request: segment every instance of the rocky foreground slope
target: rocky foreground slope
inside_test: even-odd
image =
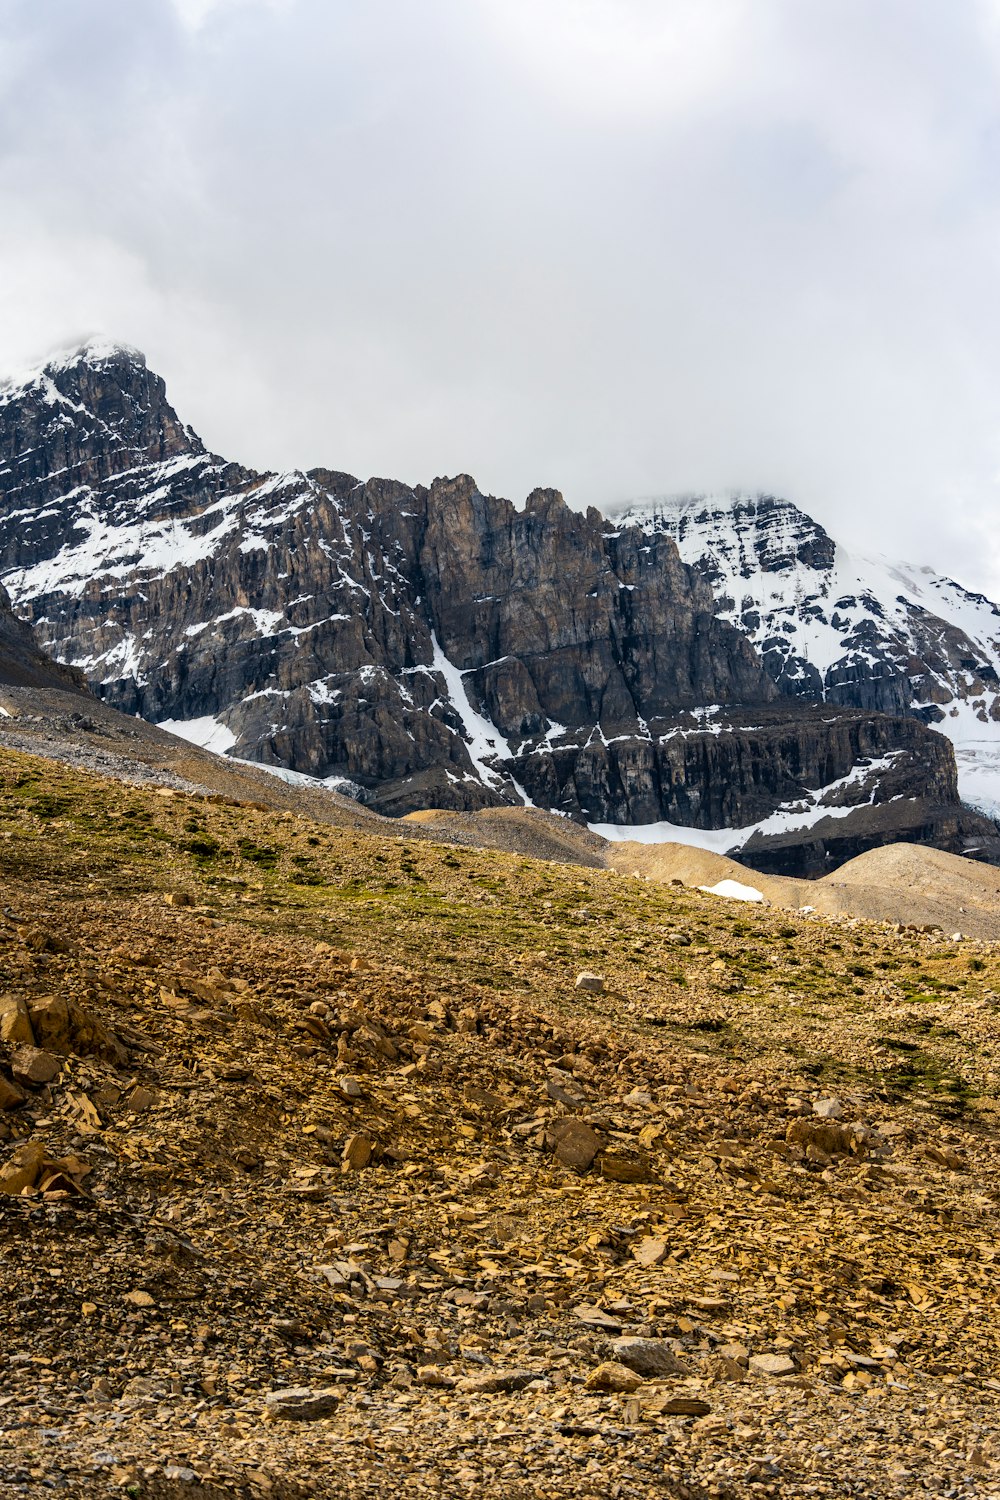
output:
[[[271,1497],[430,1495],[681,1497],[994,1497],[1000,1480],[1000,1328],[996,1298],[1000,1057],[1000,951],[996,946],[728,903],[703,893],[514,856],[369,833],[167,788],[128,788],[42,759],[0,751],[0,1490],[16,1496]]]
[[[419,487],[321,470],[262,476],[210,454],[170,407],[163,384],[134,350],[90,344],[0,393],[0,570],[17,604],[53,655],[77,666],[109,701],[227,752],[325,778],[389,812],[534,803],[588,822],[753,828],[778,814],[781,826],[758,834],[759,857],[789,872],[814,873],[873,844],[908,836],[960,852],[995,836],[996,828],[960,807],[951,748],[917,721],[859,708],[821,709],[784,697],[742,631],[720,617],[709,582],[681,560],[673,538],[655,527],[609,525],[597,512],[572,513],[555,491],[534,491],[523,510],[481,493],[467,475]]]

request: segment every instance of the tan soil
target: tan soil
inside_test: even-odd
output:
[[[690,886],[713,886],[724,880],[733,880],[760,891],[771,903],[793,910],[808,905],[825,914],[853,916],[881,922],[939,926],[947,935],[955,932],[992,941],[1000,939],[1000,872],[994,867],[920,845],[895,844],[859,855],[819,881],[801,881],[760,874],[734,860],[678,844],[647,845],[625,842],[608,847],[606,862],[621,873],[636,874],[658,881],[679,880]]]
[[[51,1082],[24,1088],[25,1104],[0,1113],[0,1181],[26,1147],[49,1164],[22,1195],[0,1197],[0,1493],[29,1496],[330,1496],[661,1497],[957,1495],[992,1500],[1000,1485],[1000,1311],[995,1294],[1000,1193],[1000,950],[849,919],[799,916],[586,868],[405,836],[136,786],[0,751],[0,1022],[20,1004],[40,1035],[62,1002],[77,1007]],[[598,1365],[619,1362],[614,1330],[658,1343],[666,1369],[630,1393],[591,1388]],[[268,1393],[288,1387],[337,1393],[314,1420],[286,1421],[268,1408]],[[15,1042],[0,1041],[0,1078],[27,1066]],[[579,1171],[561,1164],[569,1140],[596,1153]],[[575,988],[581,970],[603,977],[601,994]]]
[[[521,808],[495,808],[472,813],[455,813],[434,809],[411,813],[401,821],[408,825],[414,824],[446,841],[474,847],[491,848],[536,858],[596,867],[605,866],[607,842],[576,823],[541,810]]]

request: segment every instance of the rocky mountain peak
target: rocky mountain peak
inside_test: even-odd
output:
[[[528,495],[525,506],[525,511],[538,515],[551,515],[560,510],[568,508],[561,492],[552,488],[536,488]]]
[[[52,361],[0,399],[0,572],[18,608],[57,657],[77,665],[112,704],[247,760],[352,786],[383,811],[535,804],[590,823],[748,829],[756,824],[797,833],[828,816],[844,854],[855,854],[873,834],[843,821],[853,809],[895,804],[874,830],[879,842],[909,828],[958,848],[964,835],[950,747],[919,724],[861,712],[830,713],[790,697],[767,640],[755,651],[746,612],[759,578],[786,581],[789,568],[809,571],[811,594],[833,543],[808,517],[770,496],[713,511],[702,504],[616,518],[573,511],[556,489],[536,488],[523,506],[482,493],[471,474],[436,478],[428,488],[328,470],[261,475],[208,454],[170,407],[163,383],[132,350],[92,344]],[[714,567],[680,554],[708,526],[717,540]],[[823,864],[833,840],[817,839],[807,859]]]
[[[837,545],[822,526],[789,500],[764,493],[731,492],[723,495],[662,497],[636,503],[615,514],[618,522],[663,531],[674,537],[685,559],[692,560],[714,584],[734,585],[734,592],[738,592],[737,579],[753,580],[761,574],[786,573],[797,569],[818,573],[828,572],[834,565]]]
[[[204,445],[179,419],[167,400],[164,381],[148,368],[144,355],[128,346],[93,339],[0,386],[0,479],[7,504],[29,506],[64,496],[69,491],[98,483],[142,466],[205,453]]]
[[[784,695],[917,717],[946,734],[954,743],[964,797],[994,817],[1000,812],[1000,608],[928,567],[916,567],[847,550],[795,504],[771,495],[733,495],[646,501],[619,514],[619,524],[638,523],[653,533],[673,537],[685,562],[710,582],[718,614],[735,625],[756,645],[767,671]]]

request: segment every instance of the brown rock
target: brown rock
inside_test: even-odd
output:
[[[48,1160],[47,1152],[40,1142],[28,1141],[17,1147],[0,1169],[0,1193],[15,1195],[19,1194],[26,1188],[34,1186]]]
[[[0,1074],[0,1111],[7,1111],[14,1110],[22,1106],[25,1102],[26,1097],[22,1090],[10,1081]]]
[[[11,1071],[16,1082],[30,1087],[39,1087],[52,1081],[57,1077],[63,1065],[63,1060],[54,1054],[35,1047],[26,1046],[18,1049],[11,1058]]]
[[[78,1130],[85,1135],[99,1132],[103,1125],[101,1115],[90,1097],[81,1090],[66,1089],[65,1102]]]
[[[931,1144],[923,1147],[923,1155],[929,1160],[952,1171],[967,1171],[969,1165],[968,1160],[957,1152],[947,1147],[941,1148]]]
[[[749,1363],[750,1370],[766,1376],[777,1377],[790,1375],[796,1372],[796,1364],[789,1356],[780,1354],[768,1353],[751,1356]]]
[[[609,1152],[605,1151],[601,1156],[599,1164],[601,1176],[608,1180],[626,1183],[644,1183],[656,1180],[650,1160],[644,1153]]]
[[[458,1382],[457,1389],[464,1393],[512,1393],[523,1389],[540,1377],[537,1372],[517,1369],[515,1370],[491,1370],[465,1377]]]
[[[373,1143],[365,1136],[358,1134],[352,1134],[344,1145],[342,1156],[342,1167],[343,1171],[361,1170],[369,1164],[374,1150]]]
[[[546,1093],[549,1098],[572,1108],[584,1107],[587,1102],[587,1095],[570,1075],[558,1069],[551,1069],[546,1082]]]
[[[335,1412],[342,1398],[341,1393],[334,1388],[316,1389],[301,1387],[275,1390],[266,1396],[266,1410],[274,1418],[282,1420],[299,1421],[317,1420],[331,1415]]]
[[[127,1096],[124,1108],[131,1113],[141,1113],[151,1107],[156,1101],[157,1096],[155,1092],[138,1084]]]
[[[696,1417],[703,1417],[709,1414],[711,1410],[710,1404],[700,1398],[677,1396],[663,1398],[656,1402],[655,1410],[662,1415],[674,1415]]]
[[[612,1345],[612,1352],[615,1360],[645,1378],[657,1378],[675,1374],[686,1375],[690,1373],[688,1367],[677,1355],[670,1342],[664,1339],[633,1337],[617,1338]]]
[[[589,1327],[611,1334],[616,1334],[620,1333],[622,1325],[620,1318],[613,1317],[597,1306],[592,1304],[580,1304],[572,1309],[575,1317]]]
[[[586,1382],[587,1389],[616,1393],[630,1394],[636,1390],[644,1383],[643,1377],[623,1364],[613,1361],[605,1361],[598,1365],[591,1373]]]
[[[554,1122],[549,1133],[551,1138],[551,1148],[557,1160],[565,1166],[584,1173],[591,1165],[604,1143],[603,1139],[584,1122],[576,1117],[570,1116]]]
[[[668,1253],[667,1241],[650,1236],[646,1236],[632,1247],[631,1254],[638,1264],[643,1267],[650,1267],[658,1264],[664,1260]]]
[[[688,1298],[689,1306],[710,1316],[722,1316],[732,1311],[732,1305],[727,1299],[709,1296],[692,1296]]]
[[[36,1040],[32,1028],[27,1004],[21,997],[12,995],[1,995],[0,1000],[0,1041],[18,1045],[34,1046]]]
[[[66,1055],[71,1053],[86,1054],[93,1053],[114,1058],[120,1051],[117,1041],[96,1017],[85,1008],[60,996],[53,995],[30,1001],[30,1017],[36,1042],[50,1050]]]
[[[69,945],[66,940],[39,926],[22,926],[17,929],[18,935],[27,948],[35,952],[42,952],[65,953],[69,951]]]
[[[456,1386],[456,1379],[446,1374],[433,1364],[428,1364],[417,1369],[414,1376],[415,1384],[429,1388],[452,1389]]]
[[[738,1360],[720,1353],[711,1356],[705,1361],[704,1368],[705,1373],[715,1379],[730,1382],[742,1382],[746,1377],[747,1372],[745,1365]]]
[[[790,1122],[786,1130],[786,1142],[800,1145],[805,1149],[813,1148],[828,1155],[847,1154],[851,1152],[854,1142],[854,1135],[850,1127],[840,1124],[833,1120],[799,1118]]]
[[[601,994],[605,987],[605,981],[603,977],[591,972],[585,971],[578,974],[575,983],[575,989],[582,991],[595,994]]]

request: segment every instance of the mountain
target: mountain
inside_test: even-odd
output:
[[[756,646],[766,670],[783,695],[914,716],[946,734],[955,746],[962,799],[996,818],[1000,813],[1000,606],[931,570],[849,552],[797,506],[769,495],[733,495],[655,500],[628,508],[616,518],[623,527],[639,525],[655,536],[667,535],[677,542],[682,557],[712,585],[720,617],[739,627]]]
[[[84,694],[88,693],[83,672],[57,662],[43,652],[36,641],[31,627],[14,614],[9,596],[4,588],[0,585],[0,688],[54,689]]]
[[[672,533],[657,519],[608,522],[595,510],[574,513],[553,490],[535,490],[523,508],[481,493],[468,475],[415,486],[321,469],[262,475],[211,454],[171,408],[162,382],[137,350],[89,343],[0,390],[0,576],[52,655],[81,669],[101,697],[213,748],[328,782],[384,811],[536,804],[597,825],[685,825],[703,832],[732,828],[743,858],[789,873],[814,872],[875,844],[906,837],[959,851],[995,836],[995,826],[961,808],[951,745],[912,715],[887,714],[873,701],[829,708],[793,695],[717,598],[704,567],[685,564]]]

